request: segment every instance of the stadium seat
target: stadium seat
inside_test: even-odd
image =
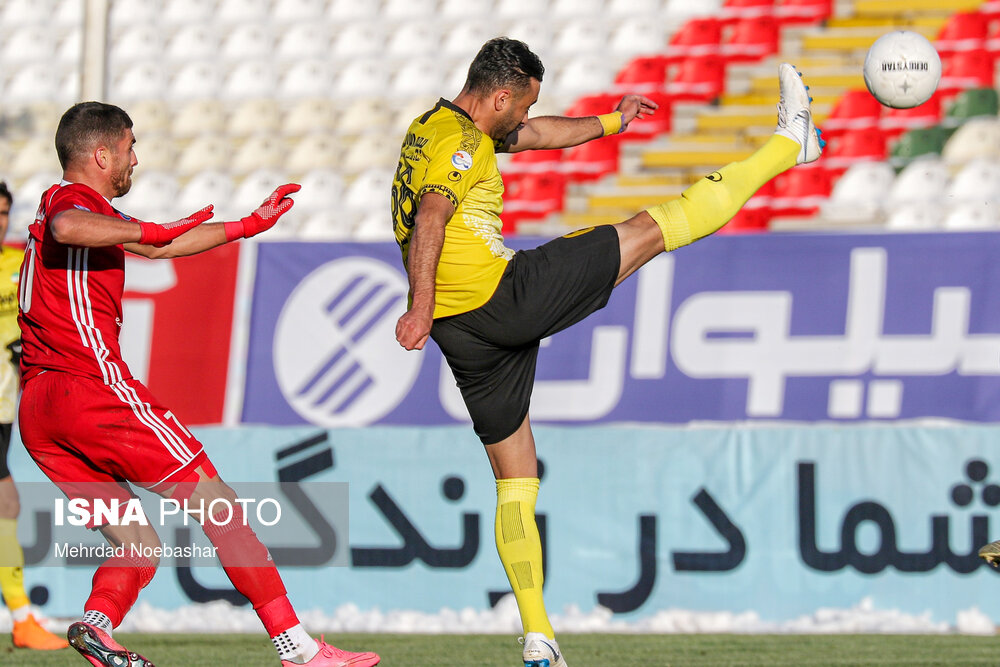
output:
[[[273,98],[261,98],[249,100],[235,107],[225,126],[226,134],[236,137],[245,137],[256,134],[278,134],[282,126],[284,114],[277,100]]]
[[[612,135],[596,141],[589,142],[567,149],[564,154],[561,168],[563,173],[572,181],[578,182],[596,180],[607,174],[618,171],[620,148],[620,135]]]
[[[156,60],[161,58],[164,50],[163,31],[154,25],[140,24],[121,31],[112,42],[109,54],[109,63],[116,64],[126,67],[136,61],[143,60]],[[6,46],[4,52],[5,59],[9,57]],[[43,40],[42,45],[46,44],[48,40]]]
[[[183,101],[198,99],[208,99],[218,96],[223,82],[223,75],[221,66],[211,61],[194,61],[181,67],[174,76],[169,85],[169,95],[171,99]]]
[[[239,211],[228,205],[235,189],[231,176],[220,170],[208,170],[195,173],[187,183],[183,185],[177,198],[176,211],[182,211],[176,215],[187,215],[199,210],[209,204],[215,204],[214,219],[219,220],[230,220],[247,214],[247,211]]]
[[[886,193],[889,192],[896,177],[895,169],[887,162],[861,162],[853,165],[834,183],[828,200],[821,205],[821,216],[823,220],[837,224],[842,223],[872,223],[884,216]]]
[[[390,67],[385,60],[376,58],[366,58],[352,61],[343,67],[336,79],[333,90],[336,95],[343,98],[354,99],[360,97],[372,97],[384,94],[388,86],[389,74]]]
[[[329,98],[314,97],[312,98],[305,98],[293,104],[283,119],[282,133],[288,136],[299,136],[312,132],[329,132],[334,130],[338,123],[337,105]]]
[[[278,86],[278,77],[275,68],[270,61],[257,60],[240,63],[231,69],[225,77],[222,87],[218,94],[222,99],[239,101],[264,97],[273,95]]]
[[[391,112],[385,100],[379,97],[367,97],[353,100],[343,109],[336,127],[336,133],[343,135],[358,135],[384,127],[390,123]]]
[[[320,21],[309,23],[301,23],[289,26],[282,31],[278,40],[276,55],[279,60],[294,62],[305,58],[325,59],[329,53],[332,41],[332,34],[329,24]]]
[[[558,172],[542,172],[505,179],[505,193],[503,211],[501,217],[504,234],[514,232],[518,223],[527,219],[540,219],[563,208],[565,196],[566,176]]]
[[[304,174],[298,181],[303,188],[294,195],[295,203],[293,211],[297,210],[304,215],[327,211],[335,211],[342,205],[344,186],[343,178],[336,169],[314,169]]]
[[[661,13],[664,19],[668,21],[674,21],[693,16],[719,16],[723,4],[722,0],[699,0],[697,3],[690,0],[665,0]]]
[[[144,140],[149,135],[168,133],[172,119],[172,113],[170,107],[165,101],[157,99],[149,99],[145,100],[139,100],[129,105],[126,110],[133,121],[136,134]]]
[[[972,88],[961,92],[950,102],[941,123],[946,127],[956,127],[971,118],[986,116],[997,116],[1000,111],[1000,94],[995,88]]]
[[[599,52],[607,48],[609,35],[606,26],[606,22],[599,19],[589,18],[569,21],[556,33],[552,46],[555,53],[561,55],[574,55]]]
[[[725,84],[725,61],[719,56],[689,57],[674,67],[675,71],[673,76],[669,76],[665,91],[676,101],[713,102],[724,92]]]
[[[552,24],[532,18],[523,19],[512,22],[507,31],[507,36],[525,42],[541,57],[543,63],[550,62],[549,55],[556,28]]]
[[[779,44],[780,28],[778,21],[772,15],[764,15],[756,17],[741,19],[728,28],[720,47],[720,52],[727,62],[751,62],[760,60],[767,56],[777,53]]]
[[[326,0],[275,0],[268,17],[280,23],[321,25],[326,9]]]
[[[990,203],[995,206],[1000,206],[1000,155],[994,159],[980,158],[972,160],[958,171],[947,186],[946,195],[949,201],[984,203]]]
[[[164,0],[160,15],[160,22],[170,26],[179,26],[209,23],[213,17],[213,3],[200,0]]]
[[[832,192],[832,174],[818,164],[813,166],[792,169],[775,178],[774,191],[770,203],[771,215],[775,217],[805,217],[815,215]]]
[[[399,157],[400,143],[401,137],[389,136],[382,132],[371,132],[360,136],[348,145],[339,167],[347,173],[359,173],[371,168],[387,168],[396,164]]]
[[[337,59],[343,61],[356,59],[362,57],[376,56],[381,53],[385,46],[387,35],[385,27],[380,23],[372,21],[360,21],[347,24],[334,38],[331,53]]]
[[[444,35],[442,51],[449,57],[461,57],[467,65],[486,41],[496,35],[493,26],[480,20],[464,21],[456,24]],[[474,4],[462,0],[462,5],[470,5]]]
[[[548,149],[544,150],[534,150],[524,151],[512,154],[507,165],[501,169],[505,178],[512,178],[523,175],[557,171],[561,169],[564,151],[560,149]]]
[[[580,54],[570,60],[551,77],[552,81],[548,86],[550,94],[564,98],[573,97],[608,89],[611,85],[614,75],[614,68],[605,54]]]
[[[625,65],[617,74],[614,79],[614,87],[617,92],[624,93],[631,92],[643,94],[653,91],[661,90],[665,87],[667,69],[669,60],[666,56],[641,56],[635,58]]]
[[[31,5],[44,12],[44,20],[55,25],[76,28],[82,30],[84,18],[84,0],[63,0],[56,3],[54,8],[48,12],[47,3],[40,3],[28,0]],[[5,17],[0,17],[0,24],[7,26],[14,25]],[[9,2],[5,4],[10,6]]]
[[[669,39],[665,54],[667,62],[677,62],[687,58],[718,54],[721,48],[722,30],[722,23],[718,18],[709,16],[688,19]]]
[[[432,19],[436,11],[436,0],[384,0],[380,15],[392,21],[407,21],[417,19]]]
[[[158,98],[163,98],[168,90],[167,75],[164,68],[158,63],[149,61],[138,63],[129,67],[118,76],[111,80],[108,95],[109,99],[128,102],[141,99]],[[7,94],[11,91],[8,85]]]
[[[169,39],[165,51],[165,55],[168,60],[175,63],[181,63],[196,60],[202,60],[214,57],[218,52],[222,40],[217,30],[209,25],[195,24],[185,26],[180,29]]]
[[[660,10],[661,0],[606,0],[605,14],[612,17],[621,18],[644,17],[649,18],[658,17]]]
[[[33,172],[12,189],[14,200],[10,215],[10,224],[7,237],[27,240],[26,230],[33,221],[43,193],[52,185],[60,182],[62,173],[60,168],[51,168]]]
[[[774,0],[724,0],[720,15],[724,22],[733,22],[765,16],[773,16],[775,12],[774,4]]]
[[[278,94],[282,100],[295,100],[305,98],[313,99],[327,95],[333,88],[335,80],[335,70],[325,58],[301,59],[290,66],[282,76],[278,85]]]
[[[51,172],[59,169],[59,164],[52,143],[52,138],[37,137],[29,140],[16,149],[13,161],[4,167],[17,179],[24,179],[37,172]],[[41,193],[36,194],[36,200]]]
[[[408,60],[416,55],[414,51],[414,45],[421,44],[439,44],[443,36],[437,23],[430,21],[426,20],[416,21],[418,20],[407,21],[392,31],[387,42],[383,47],[383,53],[391,57],[396,57]],[[440,62],[437,66],[440,70]]]
[[[894,231],[928,231],[942,228],[947,214],[946,208],[935,202],[913,202],[892,208],[886,223],[887,228]]]
[[[402,100],[400,105],[392,108],[388,125],[385,131],[389,132],[401,140],[413,120],[421,116],[428,110],[433,108],[440,96],[436,96],[428,90],[423,95],[410,97],[409,99]],[[460,86],[452,88],[446,86],[446,90],[458,91]]]
[[[179,212],[175,210],[180,188],[176,176],[169,170],[156,170],[147,168],[140,158],[143,169],[134,174],[132,187],[125,196],[115,201],[115,207],[142,220],[165,222],[175,219],[173,215],[182,216],[194,211]]]
[[[52,0],[6,0],[0,7],[0,22],[5,28],[5,33],[9,35],[27,26],[39,26],[47,24],[52,14],[55,10],[56,3]]]
[[[347,214],[341,210],[316,211],[308,216],[302,216],[297,222],[297,227],[295,231],[295,238],[306,241],[325,241],[348,240],[353,238],[353,230],[357,222],[355,214]],[[296,218],[292,218],[289,222],[296,222]],[[297,205],[292,210],[290,214],[295,212]]]
[[[214,19],[215,23],[225,26],[237,26],[241,24],[258,23],[266,22],[271,9],[270,0],[218,0]]]
[[[128,2],[110,2],[109,22],[113,32],[126,26],[142,24],[155,25],[160,19],[161,6],[159,0],[132,0]],[[14,0],[9,4],[16,5],[34,3],[36,0]],[[44,6],[51,4],[45,0],[38,5]]]
[[[853,89],[845,92],[836,102],[828,117],[822,122],[823,137],[829,140],[846,132],[877,127],[880,118],[885,108],[865,89]]]
[[[390,80],[388,89],[393,96],[408,97],[442,89],[442,83],[443,73],[438,60],[422,58],[413,58],[401,64]]]
[[[291,151],[284,160],[284,166],[287,172],[294,175],[301,174],[317,169],[340,168],[341,164],[342,147],[339,141],[329,133],[317,131],[311,134],[305,134],[293,147]]]
[[[52,30],[41,25],[24,27],[6,34],[0,49],[0,57],[6,66],[19,65],[32,62],[43,63],[51,58],[53,49],[52,42]]]
[[[783,24],[804,23],[817,23],[830,17],[833,13],[833,0],[782,0],[775,8],[775,15]]]
[[[987,16],[977,11],[960,11],[951,15],[938,32],[934,42],[934,47],[942,57],[953,55],[958,52],[984,48],[989,32],[989,20]]]
[[[943,225],[944,229],[959,231],[992,230],[1000,229],[1000,202],[963,202],[947,210]]]
[[[206,170],[227,170],[230,166],[233,147],[229,140],[216,135],[201,135],[191,140],[182,152],[176,166],[177,173],[182,176],[188,176]]]
[[[256,209],[271,193],[275,188],[291,181],[288,176],[283,170],[271,167],[261,167],[245,175],[239,182],[230,198],[230,202],[234,210],[243,211],[245,215]],[[292,211],[299,207],[299,195],[297,192],[294,196],[295,202]]]
[[[495,0],[494,13],[498,17],[510,19],[520,19],[526,17],[533,17],[543,15],[548,11],[548,0]]]
[[[181,106],[173,117],[171,128],[172,135],[179,139],[189,139],[205,133],[222,133],[227,126],[228,118],[224,104],[220,100],[209,99],[193,100]]]
[[[382,241],[390,241],[394,239],[393,227],[388,207],[380,210],[369,210],[364,212],[352,232],[352,239],[371,242]]]
[[[1000,118],[992,117],[972,118],[959,127],[955,131],[945,144],[941,154],[948,164],[959,165],[965,164],[977,158],[995,159],[1000,153]]]
[[[438,15],[450,21],[455,20],[480,19],[491,15],[493,9],[492,4],[492,0],[482,0],[479,2],[468,2],[468,0],[441,0],[437,10]]]
[[[345,193],[343,204],[347,210],[367,212],[371,207],[385,203],[385,207],[388,212],[388,199],[392,183],[394,168],[371,168],[357,175],[350,183]]]
[[[937,89],[939,94],[946,96],[953,95],[963,90],[971,88],[993,87],[995,77],[995,57],[984,48],[960,51],[943,60],[942,76]]]
[[[222,59],[237,64],[250,60],[267,58],[274,52],[275,44],[274,36],[267,23],[247,23],[235,25],[224,37],[220,53]]]
[[[887,159],[887,147],[886,138],[878,128],[864,128],[844,133],[838,137],[831,139],[823,155],[823,164],[827,169],[840,170],[841,172],[857,162],[877,160],[881,161]]]
[[[935,93],[931,98],[924,103],[915,107],[906,109],[887,109],[881,116],[879,120],[879,127],[885,134],[888,140],[906,131],[921,128],[927,128],[938,124],[942,116],[942,99],[940,94]]]
[[[631,56],[636,53],[654,53],[664,50],[666,41],[664,30],[658,21],[652,21],[647,18],[630,18],[622,21],[612,32],[609,45],[611,51],[618,54]]]
[[[350,24],[359,19],[375,19],[380,11],[382,5],[377,2],[360,2],[357,0],[330,0],[328,9],[326,14],[327,20],[337,25],[344,24]]]
[[[63,63],[78,67],[82,59],[83,47],[83,30],[82,26],[70,26],[65,36],[60,39],[56,48],[54,55],[54,61],[58,63]]]
[[[949,170],[943,161],[935,156],[926,156],[909,164],[899,172],[888,194],[887,202],[889,210],[897,206],[913,203],[935,203],[943,200],[949,178]]]
[[[168,170],[173,168],[176,163],[177,155],[177,143],[172,137],[154,134],[148,135],[137,128],[139,138],[136,145],[137,158],[143,169],[158,170]]]
[[[574,19],[586,17],[597,17],[602,15],[604,10],[604,0],[552,0],[547,13],[551,16],[562,18]]]

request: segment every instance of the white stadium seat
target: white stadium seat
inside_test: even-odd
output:
[[[129,105],[126,111],[133,121],[134,131],[139,141],[144,141],[146,136],[165,133],[169,130],[172,119],[171,109],[165,101],[158,99],[147,99],[137,101]]]
[[[660,11],[661,0],[607,0],[605,11],[607,16],[618,17],[648,17],[653,18]]]
[[[302,174],[317,169],[340,168],[340,162],[343,151],[342,147],[338,139],[327,132],[318,132],[314,134],[308,134],[299,139],[285,159],[284,167],[291,174]]]
[[[548,8],[548,4],[546,0],[496,0],[494,12],[496,16],[511,19],[521,19],[525,17],[536,17],[546,14]]]
[[[431,91],[425,91],[423,95],[415,96],[403,101],[402,105],[392,111],[387,131],[401,143],[405,133],[414,119],[420,117],[427,111],[433,108],[440,97],[452,97],[454,92],[456,95],[460,87],[453,90],[439,92]]]
[[[349,185],[345,193],[344,202],[345,209],[366,212],[373,207],[385,207],[388,211],[394,168],[371,168],[357,175]]]
[[[285,72],[280,81],[278,93],[282,100],[292,100],[304,98],[316,98],[331,95],[335,84],[335,70],[326,59],[317,58],[301,60],[295,63]]]
[[[279,134],[283,121],[283,112],[277,100],[273,98],[260,98],[246,101],[235,108],[226,124],[226,133],[231,136],[244,137],[259,133],[270,134]]]
[[[426,20],[422,21],[413,20],[402,24],[391,33],[384,51],[388,56],[408,59],[416,57],[440,44],[441,38],[441,31],[437,25]]]
[[[168,222],[178,216],[186,215],[192,211],[182,212],[175,210],[180,187],[176,176],[169,170],[159,171],[140,167],[133,175],[133,183],[129,193],[114,202],[117,209],[143,220],[159,222]]]
[[[373,58],[366,58],[349,62],[342,69],[337,77],[333,90],[335,95],[345,98],[352,98],[382,95],[387,90],[390,66],[383,59]]]
[[[444,36],[442,50],[447,55],[453,57],[460,57],[467,67],[473,58],[485,42],[497,35],[496,26],[478,19],[474,21],[464,21],[453,26]]]
[[[389,241],[395,238],[388,206],[383,206],[381,210],[371,210],[364,214],[354,228],[352,236],[355,240],[364,241]]]
[[[484,19],[493,15],[493,4],[492,0],[481,0],[477,2],[471,2],[468,0],[441,0],[438,9],[438,15],[450,20],[457,19],[466,19],[475,18]]]
[[[53,144],[52,137],[45,138],[39,137],[28,140],[16,150],[12,163],[5,165],[16,179],[24,179],[37,172],[50,172],[58,170],[60,167]]]
[[[610,40],[610,50],[615,53],[629,56],[643,54],[661,53],[666,47],[666,36],[663,25],[656,21],[640,18],[630,18],[619,24],[612,33]]]
[[[246,215],[255,210],[278,186],[291,182],[285,172],[276,168],[260,168],[247,174],[239,183],[230,199],[232,207],[238,211],[245,211],[242,215]],[[292,209],[298,208],[298,194],[292,196],[297,200]]]
[[[26,26],[48,24],[56,6],[55,0],[5,0],[0,7],[0,25],[4,25],[4,32],[6,37]]]
[[[327,211],[335,211],[343,205],[344,182],[340,173],[334,169],[316,169],[308,172],[298,181],[303,188],[295,196],[295,208],[304,214],[312,214]]]
[[[236,174],[246,174],[261,169],[281,164],[287,153],[287,148],[284,141],[279,137],[273,134],[258,134],[250,137],[241,143],[235,151],[228,167],[230,171]]]
[[[946,191],[946,196],[950,199],[961,202],[962,201],[1000,204],[1000,155],[996,159],[978,158],[971,161],[962,168],[953,178]]]
[[[943,225],[945,229],[954,230],[994,230],[1000,228],[1000,201],[980,201],[976,202],[969,201],[950,207]]]
[[[218,30],[209,24],[196,24],[182,27],[169,39],[165,51],[165,55],[168,60],[176,63],[215,58],[218,52],[221,44],[221,37]]]
[[[392,117],[391,110],[383,97],[367,97],[354,100],[344,107],[340,115],[335,130],[339,135],[356,135],[373,131],[388,125]]]
[[[278,85],[278,76],[274,66],[268,60],[252,60],[236,64],[227,74],[219,94],[223,99],[232,100],[243,100],[273,96],[276,92]]]
[[[52,57],[52,29],[41,25],[32,25],[13,30],[5,34],[0,49],[0,57],[6,68],[12,65],[20,65],[26,63],[44,63]]]
[[[933,157],[915,159],[898,174],[888,195],[888,203],[891,207],[910,203],[933,202],[943,199],[949,176],[949,170],[942,160]]]
[[[932,202],[911,202],[892,208],[886,225],[889,229],[899,231],[925,231],[939,229],[943,227],[946,214],[946,209],[938,203]]]
[[[214,61],[195,61],[181,67],[174,76],[170,83],[169,94],[170,99],[183,101],[195,99],[206,99],[218,97],[223,81],[222,66]]]
[[[334,38],[331,53],[336,58],[340,60],[350,60],[365,56],[374,56],[380,54],[385,47],[386,33],[383,23],[374,21],[358,21],[347,24]]]
[[[994,117],[977,117],[969,120],[962,124],[947,141],[942,151],[942,157],[949,165],[962,165],[978,158],[995,158],[1000,155],[1000,118]]]
[[[160,170],[172,169],[176,163],[178,152],[177,142],[173,138],[159,134],[145,135],[137,128],[138,135],[135,147],[138,163],[143,169]]]
[[[7,81],[3,91],[3,105],[8,106],[30,103],[47,102],[73,103],[79,99],[79,77],[73,72],[66,73],[49,63],[31,63],[18,68]]]
[[[606,22],[598,19],[569,20],[558,32],[553,42],[553,51],[560,55],[592,54],[598,53],[607,48],[608,40],[608,33],[606,27]]]
[[[544,65],[547,53],[552,51],[551,46],[553,39],[553,29],[546,23],[535,20],[525,20],[521,19],[511,24],[507,32],[507,36],[524,42],[537,54],[541,57]]]
[[[276,56],[281,60],[293,61],[304,58],[325,58],[330,51],[332,40],[332,33],[330,25],[321,21],[309,23],[301,23],[289,26],[282,31],[279,37],[276,52]]]
[[[358,173],[373,168],[387,168],[395,165],[399,158],[400,138],[387,135],[383,132],[374,132],[367,134],[361,135],[348,145],[340,166],[347,173]]]
[[[217,170],[207,170],[193,175],[191,179],[182,187],[177,200],[176,208],[178,216],[185,216],[195,212],[210,204],[215,204],[214,220],[220,221],[233,219],[248,214],[236,210],[227,203],[231,201],[235,188],[232,177],[223,171]]]
[[[376,19],[381,8],[380,3],[376,2],[365,2],[357,0],[330,0],[327,16],[330,20],[338,24],[345,23],[364,18],[369,19]]]
[[[263,23],[249,23],[234,26],[225,37],[221,49],[221,55],[223,59],[239,63],[249,59],[261,59],[269,57],[273,52],[275,45],[274,35],[267,25]]]
[[[430,91],[441,91],[445,72],[442,71],[440,61],[431,59],[416,58],[402,64],[391,80],[389,86],[389,91],[392,96],[404,98],[424,94]]]
[[[55,61],[61,63],[67,63],[76,66],[81,62],[83,45],[83,30],[82,25],[68,26],[68,31],[65,35],[59,42],[55,52]]]
[[[84,18],[84,0],[62,0],[56,3],[53,11],[45,16],[45,21],[50,22],[62,26],[74,27],[82,30]],[[44,11],[45,3],[39,3],[29,0],[31,4],[41,7]],[[4,25],[12,25],[2,18],[0,18]]]
[[[225,25],[236,25],[248,23],[258,23],[266,21],[271,9],[269,0],[219,0],[215,15],[215,22]]]
[[[140,24],[121,30],[112,41],[109,57],[111,63],[121,69],[126,68],[137,60],[157,60],[161,58],[164,50],[163,31],[155,25]]]
[[[233,147],[229,140],[214,134],[206,134],[192,139],[182,152],[176,166],[177,173],[183,177],[207,170],[224,170],[229,168],[231,163]]]
[[[719,14],[723,4],[723,0],[700,0],[696,3],[689,0],[665,0],[661,14],[666,20],[674,22],[680,21],[693,16],[707,16]]]
[[[590,54],[578,56],[569,61],[567,65],[551,75],[546,71],[545,79],[548,90],[551,94],[566,97],[578,96],[608,90],[612,85],[616,71],[613,63],[608,60],[607,55]]]
[[[284,23],[316,23],[321,22],[326,10],[326,0],[275,0],[269,16],[274,20]]]
[[[211,21],[213,15],[214,3],[206,0],[163,0],[163,7],[160,13],[162,21],[168,25],[173,26],[196,24],[203,24]]]
[[[385,18],[394,21],[418,19],[433,19],[437,9],[436,0],[384,0],[380,15]]]
[[[297,228],[296,237],[301,240],[318,241],[331,241],[352,239],[357,216],[340,210],[318,211],[308,216],[303,216]]]
[[[61,169],[51,169],[46,171],[36,171],[12,189],[13,201],[7,238],[22,240],[27,240],[27,228],[33,221],[43,193],[54,184],[59,183],[61,179]]]
[[[125,26],[138,24],[155,25],[159,22],[161,7],[159,0],[114,0],[110,5],[109,22],[113,32]],[[26,0],[30,3],[35,0]],[[25,0],[14,0],[16,2]]]
[[[891,188],[896,176],[894,168],[887,162],[866,162],[854,163],[835,183],[830,196],[821,206],[822,219],[834,223],[870,223],[878,221],[884,213],[886,194]]]
[[[199,99],[187,103],[180,107],[173,119],[171,127],[172,134],[177,138],[188,139],[207,133],[220,133],[224,131],[227,125],[228,119],[225,106],[221,101],[214,99]]]
[[[552,16],[569,18],[594,17],[600,16],[603,12],[604,8],[604,0],[552,0],[549,11]]]
[[[298,136],[312,132],[331,132],[335,130],[339,122],[336,103],[328,98],[316,97],[302,99],[294,104],[284,117],[282,130],[283,134],[290,136]],[[322,91],[316,91],[317,96]]]

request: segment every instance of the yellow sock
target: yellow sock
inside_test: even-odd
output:
[[[29,599],[24,588],[23,579],[23,551],[17,539],[16,530],[17,523],[16,519],[0,518],[0,593],[9,609],[13,611],[29,604]]]
[[[495,524],[495,536],[497,549],[516,598],[524,632],[539,632],[550,638],[554,638],[554,633],[546,613],[543,600],[543,579],[541,543],[535,519],[535,505],[539,487],[539,478],[497,479],[497,510]]]
[[[795,141],[775,134],[760,149],[743,161],[731,163],[697,182],[684,191],[679,198],[646,210],[659,226],[664,239],[664,247],[668,252],[715,232],[731,219],[757,190],[771,179],[795,165],[800,146]]]

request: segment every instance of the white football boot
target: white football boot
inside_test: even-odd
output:
[[[778,114],[777,127],[775,133],[793,140],[801,146],[796,163],[800,164],[812,162],[819,158],[825,143],[820,136],[821,132],[814,125],[810,106],[811,98],[799,72],[790,63],[781,63],[779,67],[779,82],[780,98],[777,107]]]
[[[529,632],[524,637],[523,659],[524,667],[568,667],[564,659],[556,640],[547,638],[544,634]]]

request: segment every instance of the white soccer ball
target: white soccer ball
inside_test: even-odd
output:
[[[937,88],[941,75],[941,63],[939,55],[931,43],[921,34],[910,31],[893,31],[878,38],[869,49],[864,64],[864,79],[868,89],[879,102],[888,107],[902,109],[915,107],[927,101]]]

